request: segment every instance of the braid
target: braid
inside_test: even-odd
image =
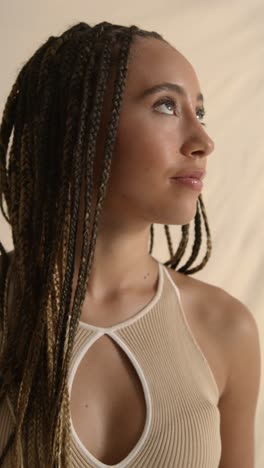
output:
[[[169,252],[171,257],[173,256],[173,247],[170,233],[169,226],[165,224],[164,227],[165,232],[167,239]]]
[[[197,208],[195,218],[195,224],[194,229],[195,237],[190,258],[187,261],[182,267],[176,270],[187,275],[193,274],[202,269],[208,261],[211,254],[212,246],[210,231],[204,205],[201,194],[200,194],[197,201]],[[170,254],[171,258],[163,264],[170,266],[172,269],[176,269],[186,250],[189,238],[189,231],[190,225],[188,224],[181,227],[182,233],[182,237],[176,253],[173,255],[173,248],[168,225],[164,225],[165,232],[167,239]],[[202,241],[201,218],[200,209],[204,220],[206,235],[207,233],[207,250],[205,255],[200,264],[194,268],[188,269],[196,259],[199,253]],[[150,239],[151,237],[150,253],[152,252],[154,241],[154,228],[151,224],[151,228]]]
[[[145,31],[133,25],[129,27],[103,22],[92,27],[82,21],[67,29],[60,37],[51,36],[22,67],[7,99],[0,128],[0,205],[3,215],[12,228],[14,254],[12,274],[15,286],[11,325],[7,319],[7,292],[10,284],[8,255],[0,241],[2,268],[0,279],[0,320],[2,336],[0,359],[1,378],[0,383],[0,403],[8,393],[15,412],[16,425],[0,455],[0,467],[9,453],[11,468],[20,466],[22,455],[24,467],[71,467],[70,404],[67,382],[74,342],[94,257],[98,228],[111,172],[112,155],[117,133],[120,113],[127,77],[129,57],[134,36],[153,37],[166,42],[162,36],[153,31]],[[190,274],[201,269],[208,259],[211,249],[210,234],[203,202],[199,196],[200,212],[198,205],[195,220],[195,239],[190,259],[179,271]],[[113,72],[116,72],[111,106],[111,112],[106,134],[103,165],[93,221],[91,217],[94,188],[94,165],[96,158],[96,144],[102,118],[104,101]],[[70,308],[81,192],[83,187],[85,196],[81,257],[76,289],[71,312]],[[165,225],[170,257],[167,263],[175,269],[184,254],[189,236],[189,225],[182,226],[182,239],[174,256],[169,226]],[[197,257],[201,243],[201,213],[204,219],[207,236],[207,253],[199,267],[187,270]],[[13,129],[13,138],[8,161],[6,156]],[[154,227],[152,223],[150,252],[154,242]],[[3,198],[6,202],[7,212],[4,211]]]
[[[199,198],[197,201],[197,209],[195,217],[195,224],[194,228],[195,238],[193,246],[191,255],[187,262],[178,270],[181,272],[187,272],[187,270],[197,257],[198,255],[201,243],[201,234],[202,236],[201,229],[201,218],[199,210]]]
[[[154,240],[154,226],[155,225],[151,224],[150,231],[150,246],[149,253],[151,254],[153,250]]]
[[[84,152],[80,150],[85,146],[84,139],[88,132],[86,127],[87,123],[85,120],[88,91],[87,86],[88,80],[86,76],[84,83],[84,94],[82,100],[82,107],[80,111],[80,127],[78,139],[76,147],[76,155],[74,159],[75,165],[73,169],[74,173],[74,180],[76,182],[72,187],[71,200],[72,198],[72,213],[70,225],[70,238],[67,249],[68,253],[68,262],[66,268],[68,284],[65,279],[65,290],[70,291],[69,285],[72,281],[74,263],[78,213],[78,202],[80,194],[80,185],[79,181],[81,180],[82,168],[85,163],[83,159]],[[102,72],[97,84],[97,91],[95,95],[94,110],[91,117],[92,124],[89,130],[91,153],[89,153],[89,144],[88,147],[88,159],[90,164],[93,163],[93,158],[95,150],[96,137],[99,127],[103,101],[103,95],[105,90],[108,74]],[[62,404],[62,399],[66,389],[64,389],[69,361],[67,351],[65,368],[62,368],[62,376],[60,384],[62,390],[58,392],[58,400],[53,407],[56,413]],[[69,326],[68,353],[71,353],[73,342],[78,322],[79,314],[76,317],[73,312]],[[102,56],[102,66],[104,66],[106,57],[108,59],[108,70],[110,66],[111,49],[107,43]],[[64,355],[64,350],[61,345],[58,354],[59,361],[57,369],[61,368]],[[64,315],[64,323],[62,329],[66,332],[68,313]],[[54,370],[55,378],[59,375],[54,364]],[[67,307],[70,298],[68,293],[67,302]],[[65,335],[61,340],[59,344],[65,339]],[[56,435],[51,439],[56,441]],[[78,284],[81,275],[79,272]],[[88,67],[86,75],[90,72]],[[91,185],[90,190],[93,189]],[[74,325],[72,327],[72,321]]]

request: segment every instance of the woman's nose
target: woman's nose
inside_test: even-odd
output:
[[[215,146],[214,142],[206,132],[199,122],[198,124],[200,128],[195,127],[195,131],[188,135],[182,146],[181,152],[189,157],[201,156],[201,157],[210,155],[214,150]]]

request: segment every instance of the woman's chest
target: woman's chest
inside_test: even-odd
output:
[[[128,455],[138,442],[144,429],[146,418],[146,403],[141,380],[131,361],[119,345],[109,335],[104,335],[97,339],[85,354],[79,364],[72,383],[70,403],[72,422],[78,438],[89,452],[98,460],[107,464],[115,464],[122,460]]]
[[[71,412],[72,422],[79,441],[96,459],[107,464],[115,464],[124,459],[141,440],[146,423],[147,415],[147,404],[142,379],[131,360],[119,344],[108,335],[102,335],[87,350],[80,361],[73,379],[71,390]],[[197,318],[198,314],[193,313],[193,309],[189,311],[188,304],[185,312],[191,331],[205,356],[210,366],[220,393],[222,392],[225,384],[225,369],[220,352],[206,325]],[[144,341],[140,345],[144,347]]]

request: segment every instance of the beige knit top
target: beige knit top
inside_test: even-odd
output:
[[[119,463],[112,465],[106,465],[95,458],[82,443],[75,430],[71,418],[72,438],[72,468],[126,468],[218,468],[221,456],[220,415],[218,407],[219,391],[212,371],[188,324],[183,308],[179,291],[163,264],[159,262],[159,280],[157,292],[152,300],[138,313],[127,320],[108,328],[96,327],[80,321],[76,336],[68,381],[70,393],[74,376],[83,357],[94,343],[104,334],[108,334],[125,352],[133,364],[141,382],[146,402],[146,419],[144,429],[138,441],[130,453]],[[15,419],[8,397],[0,409],[0,453],[13,426]],[[8,458],[5,466],[8,468]]]

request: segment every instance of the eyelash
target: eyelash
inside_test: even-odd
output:
[[[162,99],[155,103],[154,107],[161,106],[159,105],[170,103],[168,104],[173,104],[174,109],[177,109],[177,105],[175,101],[172,98],[166,97]],[[202,109],[199,109],[197,113],[198,115],[199,113],[202,117],[203,118],[206,112]],[[201,121],[201,125],[206,126],[206,124],[202,122]]]

